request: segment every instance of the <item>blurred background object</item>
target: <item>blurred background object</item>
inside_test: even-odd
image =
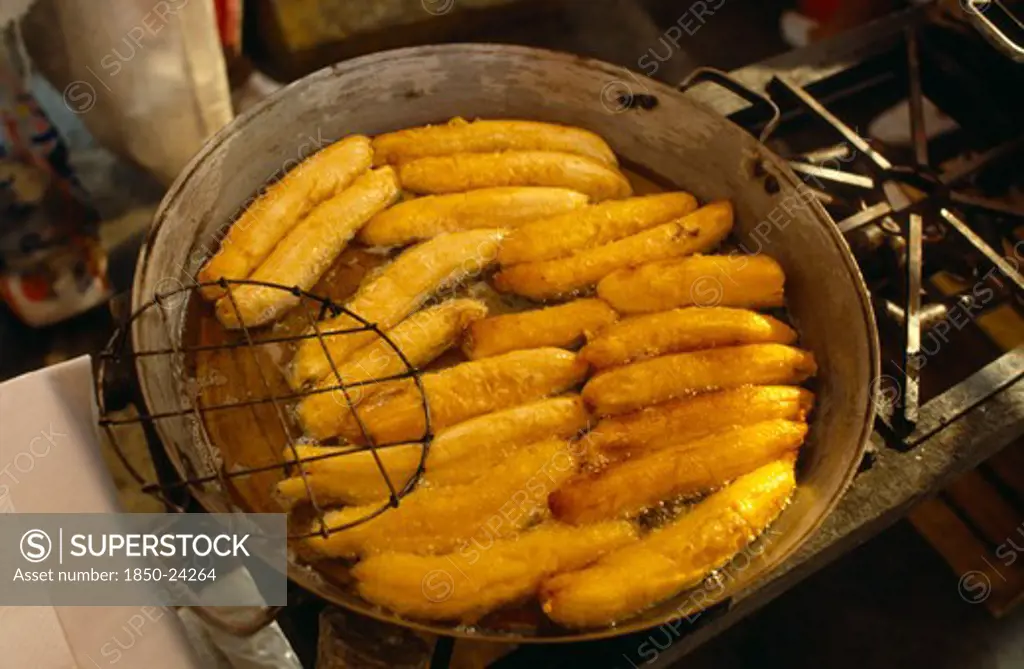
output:
[[[229,90],[214,4],[208,1],[171,0],[155,3],[150,0],[124,0],[114,3],[98,3],[85,0],[40,0],[29,10],[20,29],[31,61],[56,89],[63,91],[64,102],[73,113],[78,114],[91,133],[108,148],[148,170],[168,185],[205,140],[233,118]]]
[[[87,203],[87,197],[68,161],[68,150],[57,130],[26,88],[18,66],[4,49],[0,54],[0,253],[0,295],[17,317],[30,326],[50,325],[106,302],[111,294],[107,273],[107,257],[99,242],[96,213]]]

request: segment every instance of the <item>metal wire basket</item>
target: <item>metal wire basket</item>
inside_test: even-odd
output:
[[[330,300],[297,288],[257,281],[223,279],[215,283],[198,283],[159,293],[125,319],[99,357],[95,391],[100,425],[120,459],[143,492],[156,496],[171,511],[184,512],[193,498],[208,511],[228,511],[245,507],[231,493],[238,480],[269,472],[297,472],[303,481],[314,522],[310,531],[289,534],[289,539],[325,536],[361,524],[399,505],[402,498],[415,488],[422,474],[432,436],[429,407],[419,373],[398,346],[374,324]],[[387,500],[372,511],[350,522],[330,527],[302,464],[370,451],[389,494]],[[249,411],[259,406],[272,408],[291,458],[280,455],[275,462],[253,467],[225,461],[220,447],[207,428],[208,417],[218,412]],[[352,392],[369,385],[405,380],[411,379],[420,395],[425,430],[419,439],[393,443],[376,443],[359,414]],[[335,393],[341,411],[350,412],[361,432],[364,445],[331,450],[321,455],[300,458],[297,447],[301,440],[289,407],[307,396],[327,392]],[[252,356],[261,387],[256,395],[212,404],[204,401],[190,372],[196,356],[219,351]],[[286,345],[315,337],[328,360],[335,384],[284,392],[274,389],[280,384],[258,352],[258,347]],[[347,384],[330,352],[325,339],[350,335],[369,331],[385,342],[403,364],[403,372]],[[301,334],[276,335],[271,328],[251,328],[245,324],[232,289],[242,285],[254,285],[284,291],[300,300],[292,313],[300,313],[307,329]],[[183,337],[188,309],[196,292],[206,287],[221,287],[241,326],[235,335],[215,344],[189,343]],[[131,463],[124,444],[126,428],[141,432],[150,443],[157,440],[173,467],[173,477],[163,476],[148,481]],[[409,443],[421,446],[418,467],[406,481],[393,481],[380,457],[380,450]],[[116,416],[107,408],[112,386],[124,383],[127,375],[129,384],[141,388],[139,414],[131,417]],[[136,351],[134,334],[144,321],[163,327],[167,346]],[[320,323],[326,317],[344,314],[358,322],[360,326],[323,332]],[[144,391],[145,381],[154,381],[153,374],[174,384],[158,397]]]

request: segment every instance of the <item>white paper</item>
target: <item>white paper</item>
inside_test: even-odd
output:
[[[115,486],[102,458],[96,430],[97,420],[90,360],[85,356],[0,384],[0,511],[10,513],[118,512]],[[157,607],[0,607],[0,646],[3,650],[3,666],[39,669],[91,669],[111,667],[145,667],[149,669],[200,669],[176,613]]]

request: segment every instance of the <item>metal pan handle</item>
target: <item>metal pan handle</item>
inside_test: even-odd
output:
[[[765,105],[771,110],[771,118],[765,125],[758,138],[763,144],[775,130],[781,119],[781,112],[777,104],[769,97],[746,86],[723,71],[709,67],[700,67],[691,72],[677,87],[682,93],[699,83],[714,83],[722,87],[754,105]]]
[[[187,607],[198,617],[211,626],[225,633],[238,637],[249,637],[271,624],[275,620],[277,615],[284,607],[280,606],[262,607],[256,607],[249,617],[243,619],[223,617],[212,608],[203,606]]]
[[[1024,62],[1024,48],[1015,42],[998,26],[989,18],[988,13],[994,7],[1001,11],[1024,32],[1024,24],[998,0],[961,0],[961,6],[978,31],[982,33],[993,45],[1016,62]]]

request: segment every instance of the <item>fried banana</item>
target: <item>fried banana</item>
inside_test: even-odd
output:
[[[718,201],[707,205],[684,217],[607,244],[584,250],[567,258],[519,264],[504,268],[495,276],[495,287],[500,291],[513,293],[537,300],[543,300],[573,294],[596,283],[614,271],[635,264],[706,251],[716,246],[728,235],[733,223],[732,205],[726,201]]]
[[[761,343],[793,344],[797,338],[796,332],[787,325],[771,317],[747,310],[722,307],[693,307],[631,317],[607,328],[590,340],[579,354],[597,370],[659,355],[725,346]],[[476,325],[487,322],[479,320]]]
[[[599,416],[626,413],[669,400],[711,390],[734,388],[746,385],[782,385],[797,384],[816,374],[817,367],[812,353],[780,344],[753,344],[662,356],[603,371],[589,380],[582,392],[583,399]]]
[[[810,391],[794,386],[746,386],[739,388],[708,393],[666,402],[631,413],[602,419],[585,437],[588,448],[610,459],[619,459],[681,443],[699,439],[735,426],[747,425],[773,419],[781,419],[803,422],[813,407],[814,395]]]
[[[338,435],[351,406],[356,406],[374,391],[377,384],[356,386],[348,389],[347,394],[341,390],[324,390],[338,385],[339,376],[345,384],[363,383],[384,379],[406,372],[409,367],[418,368],[428,364],[457,342],[468,325],[486,316],[488,308],[482,301],[470,299],[453,299],[413,314],[384,334],[401,351],[402,357],[385,339],[377,339],[354,353],[347,362],[336,365],[338,376],[332,371],[317,384],[317,389],[324,391],[307,396],[297,405],[297,414],[306,434],[320,441]]]
[[[595,201],[625,197],[632,193],[628,180],[616,169],[590,159],[567,153],[539,151],[509,151],[500,153],[466,153],[417,159],[397,165],[400,181],[405,189],[419,194],[442,194],[497,187],[526,187],[531,186],[568,188],[585,194]]]
[[[375,215],[396,201],[399,195],[399,186],[393,168],[385,167],[363,174],[341,193],[317,206],[281,240],[267,258],[258,266],[248,279],[308,290],[312,288],[347,245],[358,229]],[[299,303],[300,297],[284,290],[267,286],[247,284],[231,288],[231,296],[222,297],[216,304],[216,317],[226,328],[253,327],[271,322]]]
[[[356,580],[358,593],[367,600],[404,616],[429,620],[455,620],[469,624],[501,606],[533,596],[543,579],[557,573],[579,569],[613,551],[636,541],[636,529],[624,520],[581,527],[574,527],[556,523],[546,523],[523,533],[518,538],[494,541],[485,552],[468,546],[446,556],[421,556],[402,553],[388,553],[370,557],[356,565],[351,572]]]
[[[560,347],[571,347],[601,331],[619,318],[616,312],[600,299],[580,299],[566,304],[517,313],[496,316],[476,321],[470,325],[462,348],[469,359],[477,359],[517,350],[549,346]]]
[[[381,552],[403,552],[419,554],[447,554],[478,536],[489,540],[513,536],[521,529],[548,515],[546,497],[576,470],[575,443],[549,439],[520,450],[492,470],[488,485],[473,483],[457,486],[420,488],[403,497],[399,506],[388,510],[368,521],[324,537],[318,535],[301,540],[297,549],[310,558],[353,557]],[[324,517],[327,528],[337,527],[366,517],[381,507],[385,500],[376,503],[330,511]],[[318,531],[319,527],[315,521],[311,531]]]
[[[641,196],[595,204],[563,214],[530,222],[515,230],[504,240],[498,256],[499,263],[504,266],[528,262],[535,262],[568,256],[576,252],[601,245],[636,234],[654,226],[671,221],[691,213],[699,207],[697,201],[690,193],[672,192]]]
[[[489,474],[492,469],[516,451],[530,444],[546,439],[569,439],[577,435],[589,425],[589,417],[578,394],[542,400],[487,414],[459,423],[441,431],[431,444],[427,462],[427,480],[436,485],[451,485],[471,482]]]
[[[613,464],[598,472],[582,474],[569,480],[549,496],[549,506],[555,518],[564,522],[579,524],[635,515],[660,502],[678,496],[693,495],[720,487],[733,479],[798,449],[807,433],[807,424],[778,419],[737,427],[690,442],[684,442]]]
[[[421,376],[421,380],[430,413],[431,428],[437,431],[483,414],[519,405],[563,392],[581,382],[588,368],[574,353],[554,348],[541,348],[514,352],[480,360],[467,362]],[[425,433],[424,396],[411,380],[393,382],[392,389],[381,391],[357,408],[362,423],[376,443],[391,443],[420,440]],[[358,443],[364,441],[362,431],[353,417],[348,415],[340,433],[347,440]]]
[[[587,427],[589,418],[578,395],[547,399],[484,415],[452,426],[439,432],[431,442],[425,464],[424,480],[430,485],[453,485],[471,482],[486,474],[516,451],[545,439],[570,439]],[[306,474],[306,482],[298,475],[278,484],[277,491],[286,508],[308,499],[307,482],[319,504],[365,504],[387,496],[390,492],[376,462],[378,457],[396,488],[401,489],[419,467],[423,447],[417,443],[377,449],[377,458],[368,450],[352,452],[352,447],[296,447],[302,459],[334,453],[342,455],[314,460],[302,465]],[[294,460],[289,448],[284,455],[286,460]]]
[[[532,221],[579,209],[587,204],[588,198],[584,194],[564,188],[524,187],[497,187],[452,194],[427,196],[405,201],[376,215],[359,231],[359,241],[372,246],[395,246],[431,238],[441,233],[483,228],[516,228]]]
[[[217,252],[198,273],[200,282],[213,282],[222,279],[245,279],[275,248],[278,243],[317,205],[341,193],[360,175],[370,168],[372,157],[371,143],[367,137],[355,135],[346,138],[325,148],[308,158],[257,197],[252,203],[230,227]],[[202,288],[202,294],[208,299],[213,300],[223,296],[223,290],[215,285]]]
[[[299,461],[319,457],[323,458],[297,464],[305,471],[305,477],[298,474],[277,483],[276,488],[277,499],[286,510],[298,503],[308,501],[310,489],[318,505],[367,504],[389,497],[390,489],[381,470],[383,468],[396,492],[403,491],[418,470],[423,454],[423,446],[417,443],[400,445],[377,449],[377,459],[369,449],[354,450],[352,446],[332,447],[295,445]],[[284,454],[285,462],[294,462],[295,458],[289,447]]]
[[[560,574],[542,583],[540,595],[543,610],[554,621],[570,627],[592,627],[609,625],[626,619],[686,589],[697,585],[714,570],[722,567],[754,541],[783,510],[795,489],[793,457],[775,461],[739,478],[726,488],[708,497],[676,520],[639,541],[609,554],[590,567],[579,571]]]
[[[612,167],[617,165],[616,157],[605,141],[595,133],[576,127],[522,120],[478,120],[471,122],[456,117],[446,124],[412,128],[380,135],[373,140],[375,164],[395,164],[421,158],[462,153],[487,153],[516,150],[558,151],[587,157]]]
[[[499,244],[505,233],[501,230],[482,229],[443,234],[406,250],[380,273],[360,287],[356,295],[345,305],[348,310],[383,330],[389,329],[420,307],[432,294],[477,274],[494,262]],[[289,381],[294,389],[312,381],[318,381],[331,373],[330,363],[318,339],[313,338],[300,342],[291,365]],[[335,366],[344,363],[353,352],[373,341],[377,337],[371,330],[323,337]],[[344,314],[317,324],[321,333],[365,327],[360,321]]]
[[[597,294],[622,313],[654,312],[693,305],[702,307],[721,306],[760,308],[784,306],[784,272],[775,260],[763,255],[754,256],[736,255],[710,255],[666,260],[619,270],[603,278],[597,286]]]

